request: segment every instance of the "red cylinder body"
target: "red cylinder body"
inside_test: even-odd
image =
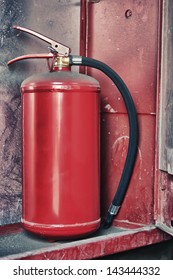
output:
[[[100,224],[99,160],[99,94],[100,88],[98,82],[94,79],[88,76],[68,71],[57,71],[33,76],[27,79],[23,82],[21,87],[23,108],[23,213],[22,222],[25,229],[49,238],[67,238],[83,236],[92,232],[98,229]]]

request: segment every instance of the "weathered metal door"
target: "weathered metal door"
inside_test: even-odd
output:
[[[160,84],[158,92],[158,101],[157,105],[158,109],[157,126],[157,142],[156,167],[158,161],[158,168],[156,168],[156,172],[155,193],[155,215],[156,225],[161,229],[172,235],[173,235],[173,78],[172,80],[173,72],[173,24],[172,20],[173,14],[173,2],[170,0],[164,0],[162,10],[162,26],[161,49],[161,67]]]

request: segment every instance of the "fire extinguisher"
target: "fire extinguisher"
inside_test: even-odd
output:
[[[129,119],[129,143],[126,160],[120,181],[116,192],[103,225],[105,229],[110,226],[122,203],[129,184],[136,158],[138,143],[138,124],[136,111],[132,97],[127,87],[118,74],[105,64],[97,60],[85,57],[70,55],[71,49],[39,33],[29,29],[14,25],[15,29],[28,33],[50,44],[50,54],[33,54],[21,56],[8,62],[8,65],[23,59],[44,58],[48,59],[49,72],[29,77],[21,84],[22,106],[23,156],[23,200],[22,223],[24,228],[29,231],[50,238],[65,238],[80,237],[96,231],[100,226],[100,196],[99,151],[100,147],[99,134],[99,111],[100,89],[99,83],[93,78],[82,74],[71,72],[70,67],[74,65],[94,67],[102,71],[110,78],[120,91],[126,106]]]

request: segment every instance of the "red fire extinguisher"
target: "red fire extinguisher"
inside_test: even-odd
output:
[[[125,195],[135,163],[138,141],[138,127],[136,111],[132,98],[126,86],[119,76],[109,67],[103,63],[93,59],[77,56],[71,56],[69,47],[63,45],[32,30],[14,25],[15,29],[26,32],[43,40],[51,45],[49,54],[41,54],[25,55],[9,61],[8,65],[23,59],[38,58],[45,58],[53,60],[49,64],[49,72],[29,77],[21,84],[22,104],[23,144],[23,200],[22,223],[26,230],[50,238],[76,238],[96,231],[100,226],[100,179],[99,168],[100,164],[99,157],[100,144],[99,137],[99,119],[100,87],[98,82],[93,78],[70,70],[71,65],[83,65],[96,68],[104,72],[117,86],[124,99],[129,117],[130,135],[128,152],[122,176],[114,198],[108,211],[108,215],[104,223],[105,228],[110,226],[114,217],[117,213]]]

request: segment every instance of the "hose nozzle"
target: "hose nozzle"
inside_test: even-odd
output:
[[[103,228],[106,229],[110,227],[112,223],[114,216],[118,213],[120,206],[116,206],[112,204],[111,204],[109,208],[107,217],[104,223]]]

